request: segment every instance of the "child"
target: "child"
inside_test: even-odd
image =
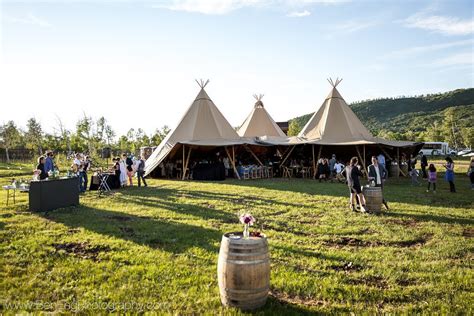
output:
[[[412,168],[409,173],[411,177],[411,184],[414,185],[419,185],[420,183],[418,181],[418,171],[414,168]]]
[[[434,164],[430,164],[428,170],[428,187],[426,191],[427,193],[428,191],[429,193],[431,184],[433,184],[433,193],[436,193],[436,189],[437,173]]]

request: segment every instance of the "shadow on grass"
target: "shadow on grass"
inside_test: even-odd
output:
[[[446,224],[453,224],[466,225],[470,226],[474,225],[474,219],[470,218],[459,217],[447,216],[442,216],[430,214],[412,214],[397,212],[385,211],[380,213],[380,216],[385,217],[404,218],[408,218],[420,222],[434,222]]]
[[[426,193],[426,182],[420,179],[420,186],[411,186],[409,179],[391,179],[387,182],[384,190],[384,194],[387,199],[392,202],[449,208],[471,208],[474,202],[474,197],[468,184],[469,178],[459,176],[456,180],[456,187],[459,193],[453,194],[449,193],[449,185],[442,179],[438,179],[438,194]],[[253,180],[241,181],[232,179],[227,181],[227,184],[243,187],[253,187],[261,189],[275,190],[316,195],[339,197],[348,197],[349,193],[347,185],[342,183],[319,182],[315,180],[307,179],[277,179]],[[361,184],[366,184],[364,179]]]
[[[161,249],[168,252],[175,253],[182,253],[190,248],[197,247],[216,253],[218,252],[218,246],[221,236],[221,232],[215,230],[187,224],[161,219],[144,216],[137,216],[126,213],[81,206],[74,208],[67,208],[45,213],[35,213],[49,220],[66,225],[71,228],[82,228],[96,233],[129,241],[156,249]]]

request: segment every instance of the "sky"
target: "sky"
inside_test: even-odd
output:
[[[164,125],[173,128],[188,108],[200,90],[194,79],[210,79],[205,90],[232,126],[240,126],[253,107],[253,94],[263,94],[265,107],[276,121],[284,121],[317,110],[330,90],[327,78],[344,78],[338,89],[348,103],[366,99],[435,93],[474,86],[474,22],[472,1],[346,0],[169,0],[96,0],[0,0],[0,124],[13,120],[22,128],[31,116],[40,121],[45,132],[56,132],[58,116],[70,130],[84,114],[96,119],[104,115],[119,136],[132,128],[141,128],[150,133]]]

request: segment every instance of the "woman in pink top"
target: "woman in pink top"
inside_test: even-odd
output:
[[[428,187],[426,191],[427,193],[428,191],[429,193],[431,184],[433,184],[433,192],[436,193],[436,189],[437,173],[434,164],[430,164],[428,170]]]

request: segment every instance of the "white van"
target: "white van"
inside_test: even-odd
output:
[[[438,155],[446,155],[450,154],[450,151],[448,143],[444,142],[425,142],[424,145],[420,151],[421,153],[422,151],[424,155],[429,155],[433,156]]]

